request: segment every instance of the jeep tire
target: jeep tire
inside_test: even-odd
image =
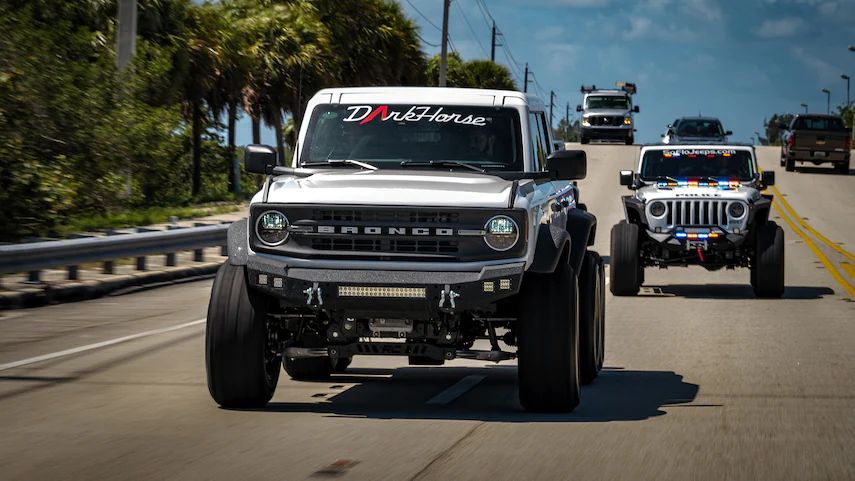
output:
[[[633,145],[634,143],[634,137],[632,134],[625,139],[625,144],[628,145]]]
[[[329,378],[332,372],[334,367],[333,363],[329,357],[293,358],[283,357],[283,366],[287,374],[294,380],[323,380]],[[301,347],[314,348],[326,347],[326,342],[321,336],[313,332],[305,332],[299,344],[295,344]]]
[[[580,143],[583,144],[588,144],[590,143],[590,139],[584,135],[580,137]]]
[[[280,356],[271,354],[268,345],[266,310],[268,300],[261,294],[248,289],[245,268],[225,262],[218,270],[213,286],[207,317],[205,357],[208,389],[213,399],[222,407],[231,408],[260,407],[266,405],[273,396],[280,374]]]
[[[620,296],[631,296],[638,294],[641,283],[640,274],[641,269],[639,261],[638,245],[639,229],[637,225],[622,221],[612,227],[611,236],[610,267],[610,289],[613,295]]]
[[[601,300],[604,296],[601,286],[602,282],[600,270],[601,258],[595,252],[587,251],[585,255],[578,279],[579,299],[579,361],[580,381],[582,385],[590,384],[597,376],[602,363],[601,339],[602,333],[602,317],[600,311],[602,304]]]
[[[783,229],[773,222],[769,222],[758,227],[755,239],[755,253],[751,269],[752,286],[756,297],[777,298],[782,296],[785,286],[784,279],[785,275],[784,238]]]
[[[520,402],[526,410],[538,412],[570,412],[578,405],[580,397],[579,368],[579,322],[577,280],[572,268],[567,261],[562,259],[553,274],[527,274],[522,289],[519,319],[517,323],[518,351],[518,385]]]

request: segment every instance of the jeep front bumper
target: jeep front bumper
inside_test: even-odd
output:
[[[519,292],[525,266],[524,262],[484,266],[477,272],[442,272],[387,270],[348,270],[301,268],[290,267],[284,262],[266,257],[250,256],[247,265],[248,281],[251,288],[277,298],[285,305],[342,312],[351,317],[388,315],[400,318],[432,318],[443,312],[458,312],[485,309],[496,302]]]

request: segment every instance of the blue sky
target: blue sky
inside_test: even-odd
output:
[[[642,108],[637,120],[637,142],[656,142],[667,124],[679,116],[701,114],[719,117],[736,141],[749,141],[772,112],[801,112],[800,103],[808,103],[812,112],[826,112],[826,97],[821,88],[830,88],[832,107],[846,102],[846,85],[840,74],[855,76],[855,53],[846,49],[855,43],[855,0],[484,0],[490,14],[495,19],[514,60],[520,64],[527,62],[539,83],[532,88],[547,98],[551,89],[557,93],[557,116],[564,116],[564,106],[569,100],[573,117],[581,96],[578,90],[581,83],[612,86],[616,80],[636,81],[639,91],[634,102]],[[452,44],[464,59],[489,58],[490,30],[477,0],[452,0],[449,32]],[[420,27],[424,51],[430,56],[440,51],[426,42],[438,44],[442,34],[430,23],[441,25],[443,0],[399,0],[404,10]],[[511,67],[519,78],[523,77],[522,65],[513,65],[506,51],[499,47],[496,60]],[[245,144],[249,139],[249,126],[243,121],[238,141]],[[263,141],[273,142],[272,132],[266,132]]]

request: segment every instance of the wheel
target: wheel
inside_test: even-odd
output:
[[[630,135],[626,140],[625,138],[625,144],[628,145],[633,145],[634,143],[634,136]]]
[[[601,258],[596,253],[588,251],[585,255],[578,278],[579,300],[579,368],[581,385],[590,384],[595,379],[602,364],[601,339],[601,300],[604,296],[601,286],[600,269]]]
[[[772,221],[758,227],[756,234],[754,259],[751,268],[754,282],[753,289],[756,297],[761,297],[777,298],[782,296],[785,286],[785,269],[784,236],[783,229]]]
[[[582,136],[580,139],[580,143],[583,144],[589,144],[590,140],[588,137]]]
[[[444,365],[444,360],[438,360],[423,356],[408,356],[408,364],[412,366],[439,366]]]
[[[332,372],[339,373],[345,372],[351,363],[353,358],[339,358],[334,362],[332,362]]]
[[[299,358],[291,358],[285,357],[283,360],[283,366],[287,374],[294,380],[321,380],[329,378],[333,370],[333,364],[329,357]],[[300,345],[303,347],[313,348],[326,347],[326,341],[318,334],[312,332],[308,332],[303,334]]]
[[[620,296],[630,296],[638,293],[641,282],[639,276],[640,270],[638,250],[638,244],[639,230],[637,225],[623,221],[614,226],[611,231],[610,274],[610,289],[613,295]]]
[[[540,412],[570,412],[578,405],[580,397],[579,370],[578,292],[577,281],[572,268],[568,263],[562,261],[554,274],[528,274],[524,284],[520,307],[521,311],[517,323],[518,347],[518,387],[521,404],[526,410]]]
[[[835,171],[840,174],[844,175],[848,175],[849,174],[850,166],[850,162],[848,161],[844,161],[846,162],[842,162],[835,164]]]
[[[268,346],[267,319],[267,307],[269,300],[259,293],[250,290],[247,285],[245,267],[233,265],[226,261],[218,270],[212,289],[207,318],[205,355],[208,387],[211,396],[222,407],[258,407],[266,405],[272,397],[278,382],[280,370],[280,355]]]
[[[785,170],[789,172],[791,172],[795,171],[795,161],[793,158],[787,157],[785,160]]]

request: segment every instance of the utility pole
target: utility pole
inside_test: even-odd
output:
[[[493,21],[492,28],[491,54],[491,61],[495,63],[495,57],[496,43],[497,31],[495,21]]]
[[[808,112],[808,104],[804,103],[801,103],[801,105],[804,109],[806,115]]]
[[[549,129],[552,130],[554,125],[553,120],[553,113],[555,93],[551,89],[550,94],[550,100],[549,121]]]
[[[118,0],[118,19],[116,57],[117,67],[121,72],[131,62],[135,53],[136,45],[137,17],[137,0]]]
[[[446,87],[447,63],[448,35],[448,19],[451,0],[444,0],[442,29],[441,50],[440,68],[439,87]]]
[[[528,81],[529,72],[528,63],[525,64],[524,83],[524,93],[527,93]]]
[[[847,108],[850,104],[850,76],[842,73],[841,78],[845,80],[846,80],[847,90],[847,103],[846,101]]]
[[[569,121],[570,107],[570,103],[568,100],[566,104],[565,119],[564,140],[567,141],[569,140],[569,136],[570,126]]]
[[[827,95],[827,114],[831,115],[830,114],[830,90],[825,88],[824,88],[820,90]]]

